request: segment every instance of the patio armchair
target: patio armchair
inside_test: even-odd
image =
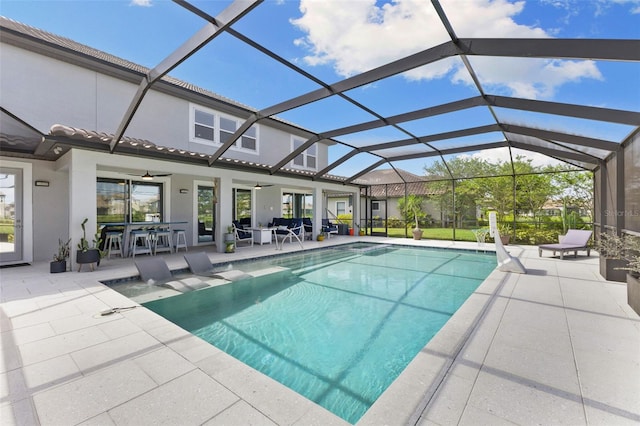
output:
[[[338,226],[334,224],[327,219],[322,219],[322,232],[326,234],[329,239],[332,233],[337,235],[339,233]]]
[[[552,251],[554,256],[558,251],[560,254],[560,258],[562,261],[565,252],[574,252],[574,257],[578,257],[576,252],[586,250],[588,256],[590,256],[590,247],[587,246],[588,242],[592,235],[592,231],[586,230],[581,230],[569,229],[566,235],[559,237],[560,242],[553,244],[546,244],[538,246],[539,255],[541,258],[543,250],[547,250]]]
[[[235,222],[234,221],[233,225],[236,243],[236,247],[239,242],[249,242],[252,247],[254,243],[253,234],[254,233],[250,230],[245,230],[240,228],[236,226]]]
[[[312,239],[313,237],[313,226],[312,222],[310,218],[304,218],[302,219],[304,227],[305,235],[308,239]]]
[[[281,238],[280,242],[284,243],[288,238],[291,243],[294,238],[298,241],[301,247],[303,247],[302,240],[304,240],[305,230],[302,219],[291,219],[289,226],[281,225],[274,231],[276,239],[276,245],[277,247],[279,237]]]

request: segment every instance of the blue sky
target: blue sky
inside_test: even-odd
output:
[[[357,0],[301,1],[264,1],[233,28],[326,82],[332,83],[406,55],[449,41],[428,0],[402,0],[394,1]],[[205,24],[203,20],[168,0],[78,0],[0,0],[0,15],[77,41],[148,67],[153,67]],[[440,0],[459,37],[536,37],[640,39],[640,0]],[[640,111],[640,65],[614,62],[517,60],[471,57],[486,93]],[[171,75],[258,109],[264,108],[318,88],[316,84],[294,73],[228,35],[222,35],[172,71]],[[348,95],[386,116],[478,95],[460,61],[454,58],[431,65],[351,91]],[[320,132],[372,119],[370,115],[339,99],[329,99],[278,115],[313,131]],[[407,124],[407,129],[419,136],[460,128],[460,121],[472,126],[492,123],[488,113],[470,111]],[[586,129],[601,138],[619,141],[630,131],[628,127],[579,122],[557,118],[552,124],[556,129],[578,133]],[[354,145],[408,138],[392,128],[339,139]],[[513,122],[534,120],[548,126],[549,117],[501,110]],[[229,1],[192,1],[196,6],[215,16],[228,5]],[[402,168],[419,173],[426,159],[403,163]],[[358,165],[344,164],[344,175],[363,165],[361,157]],[[333,149],[332,158],[339,157],[344,150]]]

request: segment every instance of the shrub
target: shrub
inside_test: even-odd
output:
[[[517,243],[532,245],[536,245],[554,243],[558,243],[558,235],[560,234],[559,230],[555,229],[527,229],[517,228],[515,238]]]
[[[399,218],[395,217],[389,217],[387,220],[387,226],[390,228],[404,228],[405,224],[403,220]]]

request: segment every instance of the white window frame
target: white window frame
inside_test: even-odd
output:
[[[195,143],[212,146],[218,146],[222,145],[221,132],[227,132],[221,128],[221,120],[224,119],[234,122],[236,131],[244,122],[244,121],[235,117],[220,113],[212,109],[195,104],[190,104],[189,109],[189,141]],[[259,126],[255,124],[251,126],[255,133],[255,137],[244,135],[235,142],[230,148],[230,150],[243,152],[253,154],[259,154]],[[196,110],[213,116],[213,140],[205,139],[196,137],[195,132],[196,121],[195,123]],[[242,138],[250,138],[255,140],[255,149],[246,148],[242,146]]]
[[[295,163],[297,156],[292,159],[290,164],[292,168],[299,169],[317,171],[318,161],[318,150],[316,144],[314,144],[301,153],[303,165]],[[292,136],[291,141],[291,152],[297,149],[296,142],[300,142],[300,145],[304,144],[306,140],[300,137]],[[309,159],[312,158],[316,161],[314,166],[309,166]],[[310,153],[309,150],[315,150],[315,153]]]
[[[257,124],[253,124],[250,128],[255,130],[255,138],[250,136],[246,136],[246,132],[229,148],[234,150],[254,154],[259,154],[259,128]],[[220,135],[223,131],[222,127],[220,124],[221,119],[229,120],[234,122],[236,131],[244,122],[244,121],[232,116],[222,114],[218,114],[218,131],[216,134],[218,137],[218,144],[221,144],[221,140]],[[255,140],[255,149],[246,148],[242,146],[242,139],[243,137],[251,138]]]
[[[346,201],[336,201],[336,215],[338,216],[342,214],[346,214],[347,212],[347,205]],[[342,208],[339,207],[342,205]]]
[[[190,142],[198,143],[206,145],[214,145],[220,143],[216,140],[217,133],[216,129],[218,128],[218,114],[214,111],[208,108],[202,107],[198,105],[194,104],[190,104],[189,109],[189,138]],[[203,113],[209,114],[213,116],[213,140],[205,139],[196,137],[195,130],[196,123],[195,121],[196,111],[199,111]]]

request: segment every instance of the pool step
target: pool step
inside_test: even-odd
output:
[[[300,267],[296,269],[292,268],[292,272],[296,275],[302,275],[306,273],[312,272],[318,269],[324,268],[331,265],[357,258],[361,256],[361,254],[355,254],[342,252],[340,254],[329,259],[325,259],[322,263],[318,263],[309,265],[305,265]]]
[[[289,268],[296,274],[309,268],[317,268],[319,255],[317,253],[308,253],[310,254],[300,255],[295,258],[286,260],[282,262],[282,266]],[[343,251],[339,251],[327,249],[322,251],[322,264],[332,263],[338,260],[344,260],[346,256],[352,256],[352,253],[346,253]]]

